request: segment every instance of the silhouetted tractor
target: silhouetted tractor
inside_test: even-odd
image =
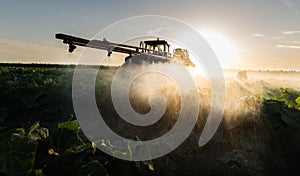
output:
[[[108,56],[111,56],[112,52],[116,52],[128,54],[125,58],[125,63],[129,63],[129,62],[133,63],[140,64],[144,62],[152,63],[166,63],[172,61],[172,59],[176,59],[186,66],[190,66],[194,67],[195,66],[191,61],[189,57],[188,50],[179,48],[173,50],[173,53],[170,53],[170,45],[167,41],[158,39],[154,40],[141,41],[139,46],[133,46],[129,45],[110,42],[105,39],[101,40],[90,40],[59,33],[54,36],[58,39],[63,40],[63,43],[69,45],[69,52],[72,53],[76,48],[76,46],[80,46],[93,48],[98,49],[107,50]]]

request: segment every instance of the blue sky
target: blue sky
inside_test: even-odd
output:
[[[233,42],[238,53],[237,58],[238,60],[236,64],[231,65],[231,67],[241,67],[257,69],[264,68],[300,69],[300,1],[296,0],[253,0],[249,1],[245,0],[188,0],[158,1],[154,0],[148,1],[139,1],[133,0],[123,1],[119,0],[111,1],[98,0],[84,1],[75,0],[71,1],[41,1],[35,0],[19,1],[11,0],[9,1],[0,1],[0,62],[45,62],[62,63],[67,62],[71,58],[77,58],[80,51],[72,55],[68,54],[61,42],[54,39],[54,33],[61,32],[71,34],[88,38],[92,37],[105,27],[119,20],[130,17],[141,15],[158,15],[169,16],[181,20],[190,25],[197,30],[201,31],[204,29],[210,31],[215,31]]]

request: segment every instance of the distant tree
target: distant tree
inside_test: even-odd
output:
[[[240,80],[247,80],[248,79],[247,72],[248,71],[238,71],[238,72],[236,77]]]

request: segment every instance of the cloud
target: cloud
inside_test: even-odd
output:
[[[300,41],[291,41],[291,43],[295,44],[299,44],[300,46]]]
[[[263,37],[267,39],[275,40],[279,40],[284,38],[285,37],[275,36],[270,36],[263,34],[259,33],[255,33],[251,35],[254,37],[261,38]]]
[[[259,33],[255,33],[251,35],[254,37],[261,38],[265,38],[271,40],[279,40],[284,39],[284,37],[278,36],[270,36],[263,34]]]
[[[276,45],[276,47],[281,48],[285,48],[296,49],[300,49],[300,46],[290,45]]]
[[[264,37],[266,35],[262,34],[256,33],[251,35],[254,37]]]
[[[90,21],[92,19],[86,16],[81,16],[80,18],[84,21]]]
[[[300,30],[296,31],[284,31],[281,33],[287,35],[294,34],[300,34]]]
[[[165,28],[155,28],[157,29],[152,29],[148,31],[147,32],[148,35],[152,35],[156,34]]]

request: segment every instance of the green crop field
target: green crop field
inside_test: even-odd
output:
[[[200,148],[197,144],[209,110],[209,106],[201,106],[198,120],[196,126],[187,140],[175,150],[166,156],[150,161],[137,162],[120,160],[98,150],[94,144],[90,142],[80,129],[72,104],[72,80],[75,66],[47,65],[33,65],[3,64],[0,67],[0,149],[0,175],[198,175],[270,175],[300,173],[300,91],[295,88],[286,87],[278,83],[271,85],[268,81],[259,80],[251,82],[232,80],[227,86],[227,95],[224,118],[214,138],[206,145]],[[117,120],[117,115],[112,106],[110,91],[111,80],[118,67],[100,67],[96,83],[96,90],[97,104],[107,123],[117,132],[129,138],[148,139],[142,135],[151,133],[150,137],[156,137],[169,130],[176,121],[173,117],[178,114],[177,105],[168,105],[165,119],[151,129],[147,128],[146,132],[136,127],[132,127],[135,134],[128,134],[122,130],[131,127]],[[149,106],[143,98],[134,98],[131,105],[139,112],[147,112]],[[199,96],[204,105],[209,101],[210,90],[205,87],[199,87]],[[124,149],[117,149],[104,138],[105,144],[113,152],[120,152],[125,155],[130,155],[131,148]],[[179,97],[169,97],[174,100]],[[158,130],[164,126],[165,130]],[[86,68],[82,68],[83,73]]]

